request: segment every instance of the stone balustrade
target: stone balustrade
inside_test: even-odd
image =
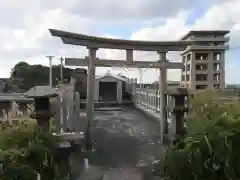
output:
[[[135,97],[136,103],[147,108],[156,112],[160,112],[160,96],[159,91],[152,89],[143,89],[137,88]]]
[[[155,111],[155,112],[160,114],[160,95],[159,90],[146,88],[136,88],[136,92],[135,99],[136,103],[150,110]],[[170,108],[171,108],[172,104],[171,102],[172,97],[171,96],[167,96],[167,107]]]

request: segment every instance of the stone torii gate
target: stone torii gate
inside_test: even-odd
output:
[[[169,62],[166,58],[166,53],[170,51],[181,51],[185,50],[187,46],[192,44],[197,41],[186,40],[176,41],[163,41],[159,42],[153,41],[133,41],[129,40],[113,39],[90,36],[79,34],[58,30],[50,29],[51,36],[60,37],[64,44],[68,44],[80,46],[84,46],[88,48],[88,55],[84,58],[65,58],[65,64],[71,66],[88,66],[87,91],[87,114],[89,126],[94,117],[93,113],[94,111],[94,86],[95,70],[96,66],[107,67],[111,66],[114,67],[120,67],[125,66],[135,68],[159,68],[160,70],[159,86],[160,94],[160,107],[161,129],[161,138],[166,131],[167,119],[167,108],[166,110],[167,101],[165,97],[165,93],[167,92],[167,69],[183,69],[183,64],[179,62]],[[99,48],[110,49],[121,49],[126,50],[126,60],[117,60],[99,59],[96,57],[96,53]],[[158,52],[159,56],[159,60],[153,61],[133,61],[133,50],[144,51],[154,51]]]

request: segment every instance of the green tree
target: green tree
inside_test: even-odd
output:
[[[22,90],[28,91],[31,87],[41,85],[48,85],[49,83],[49,67],[48,67],[41,65],[29,65],[28,63],[24,62],[20,62],[14,66],[11,73],[11,77],[10,78],[12,82],[12,86],[15,86]],[[53,85],[57,85],[59,78],[60,80],[60,66],[53,66],[52,69],[52,79]],[[73,70],[69,68],[63,68],[63,75],[64,79],[70,79]]]

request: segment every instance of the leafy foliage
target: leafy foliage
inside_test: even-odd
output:
[[[192,109],[187,122],[187,133],[184,138],[183,142],[183,147],[180,148],[178,145],[173,146],[168,152],[166,158],[166,174],[173,179],[180,180],[205,180],[238,179],[240,178],[240,146],[237,145],[240,143],[240,104],[238,100],[225,101],[221,99],[218,93],[208,91],[203,93],[197,94],[195,98],[193,98],[191,103]]]
[[[30,65],[25,62],[20,62],[14,66],[12,70],[10,79],[12,80],[12,84],[25,91],[29,90],[31,87],[39,85],[48,85],[49,83],[49,67],[44,66],[40,65]],[[60,66],[53,66],[52,69],[53,85],[57,84],[60,78]],[[63,72],[64,78],[69,79],[70,79],[73,70],[69,68],[63,68]]]
[[[11,72],[10,81],[7,85],[5,90],[6,92],[10,91],[17,92],[25,92],[27,91],[34,86],[47,85],[49,84],[49,67],[41,65],[29,65],[28,63],[24,62],[18,62],[13,68]],[[80,93],[81,97],[82,98],[86,98],[86,70],[84,69],[78,68],[74,70],[69,68],[63,67],[63,76],[64,82],[66,81],[68,82],[73,75],[76,79],[76,91]],[[60,69],[61,69],[60,65],[56,66],[52,66],[52,81],[54,86],[55,86],[60,83]]]
[[[0,171],[0,180],[30,180],[37,179],[37,176],[40,175],[42,180],[58,180],[61,175],[56,169],[57,165],[57,160],[54,156],[57,151],[58,147],[58,139],[49,133],[38,132],[36,128],[36,122],[32,120],[30,121],[17,121],[21,123],[12,124],[6,123],[1,125],[0,138],[0,164],[2,165]]]

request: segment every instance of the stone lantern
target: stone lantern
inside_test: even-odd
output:
[[[79,173],[79,166],[81,151],[81,146],[83,139],[84,141],[84,136],[83,132],[73,133],[62,132],[58,133],[53,133],[53,135],[59,138],[59,146],[58,150],[55,155],[56,159],[58,160],[59,170],[63,172],[68,172],[69,177],[70,176],[75,175],[76,177]],[[31,117],[35,119],[36,119],[40,132],[41,131],[49,132],[49,123],[50,119],[53,115],[51,111],[50,98],[54,97],[59,96],[58,92],[48,86],[36,86],[32,88],[24,95],[28,98],[33,98],[34,100],[34,104],[35,110],[32,114]],[[70,165],[70,161],[72,162]]]
[[[34,100],[34,106],[35,110],[32,114],[31,117],[34,119],[36,119],[39,129],[43,131],[49,131],[49,123],[50,119],[52,116],[52,114],[50,106],[50,99],[51,97],[55,97],[58,95],[56,91],[48,86],[36,86],[32,88],[24,95],[28,98],[33,98]]]
[[[170,131],[170,136],[171,141],[176,141],[181,138],[184,134],[185,133],[184,120],[185,113],[188,112],[189,108],[190,107],[186,106],[186,98],[188,98],[188,92],[186,88],[175,88],[177,89],[172,89],[169,93],[170,98],[171,96],[171,105],[170,109],[172,120]]]

